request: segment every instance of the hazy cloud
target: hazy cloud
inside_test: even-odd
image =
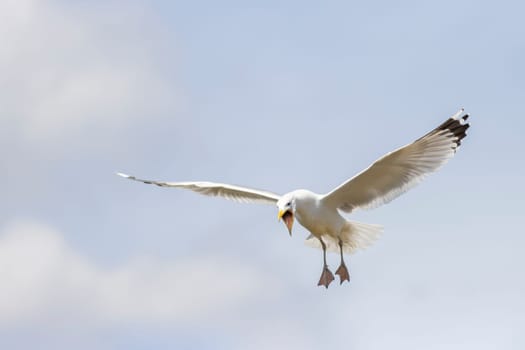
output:
[[[152,322],[166,322],[175,323],[207,320],[218,312],[243,306],[255,297],[267,300],[275,297],[277,290],[275,282],[252,267],[219,257],[194,257],[189,260],[174,262],[162,262],[146,256],[112,268],[99,266],[76,252],[66,243],[60,233],[44,225],[25,222],[17,222],[4,227],[0,235],[0,280],[3,286],[0,290],[0,323],[5,327],[27,322],[44,322],[49,319],[67,323],[82,320],[91,320],[101,324],[117,324]],[[268,293],[263,287],[267,282],[273,285],[272,292]]]
[[[122,123],[135,119],[149,120],[161,117],[168,113],[173,115],[182,99],[173,81],[172,69],[175,53],[162,44],[166,34],[156,26],[154,17],[144,9],[132,6],[118,7],[114,4],[102,4],[92,7],[71,8],[53,2],[24,0],[1,2],[0,7],[0,19],[3,24],[0,30],[0,39],[3,44],[0,48],[0,97],[2,119],[5,123],[4,132],[8,135],[13,133],[17,141],[45,143],[47,147],[61,141],[74,139],[78,145],[80,139],[91,144],[95,135],[99,147],[124,128]]]

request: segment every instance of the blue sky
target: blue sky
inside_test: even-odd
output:
[[[0,347],[23,349],[140,349],[163,348],[206,349],[318,349],[330,346],[354,349],[523,349],[525,342],[522,327],[525,321],[522,209],[525,196],[522,135],[525,88],[525,27],[522,23],[523,6],[518,2],[367,2],[211,2],[21,1],[0,2],[0,194]],[[272,207],[241,204],[128,182],[113,175],[116,170],[162,180],[208,180],[251,186],[282,193],[301,187],[324,193],[369,165],[379,156],[419,137],[462,107],[471,114],[469,135],[454,160],[415,189],[377,211],[352,213],[353,219],[385,225],[384,236],[372,247],[348,258],[352,283],[323,289],[315,286],[323,265],[321,253],[302,244],[308,233],[297,225],[291,240]],[[338,257],[329,255],[329,265],[337,267]]]

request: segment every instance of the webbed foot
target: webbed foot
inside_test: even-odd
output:
[[[325,286],[327,289],[329,285],[334,279],[334,277],[332,273],[329,269],[328,266],[325,265],[319,281],[318,284],[318,286]]]

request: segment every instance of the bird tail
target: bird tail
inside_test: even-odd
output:
[[[376,241],[380,236],[383,230],[383,227],[379,225],[362,223],[353,221],[347,221],[340,237],[343,242],[343,252],[346,254],[351,254],[360,249],[365,249]],[[334,252],[339,253],[338,239],[328,235],[323,235],[321,237],[327,248],[327,252]],[[321,244],[318,238],[312,235],[311,235],[306,239],[305,244],[308,246],[321,249]]]

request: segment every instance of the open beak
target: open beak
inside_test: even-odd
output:
[[[287,210],[286,211],[282,210],[279,210],[278,215],[278,220],[283,220],[289,232],[290,236],[292,235],[292,228],[294,220],[294,217],[291,211]]]

